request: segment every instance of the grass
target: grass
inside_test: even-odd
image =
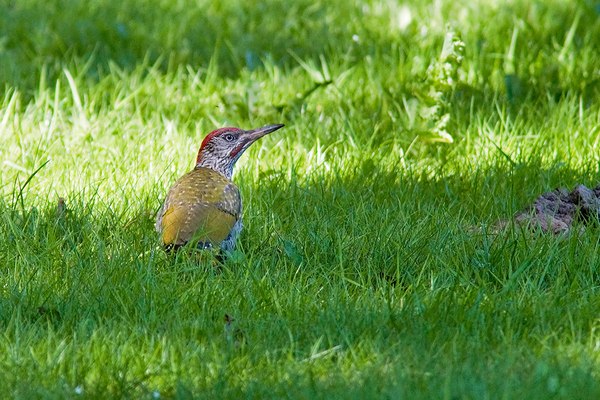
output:
[[[600,17],[594,1],[439,1],[398,4],[392,1],[178,1],[110,0],[78,1],[0,0],[0,345],[0,387],[3,397],[26,398],[114,397],[123,398],[599,398],[599,229],[593,226],[580,235],[534,235],[514,227],[502,235],[486,235],[485,227],[522,209],[544,190],[598,182],[600,127]],[[235,178],[243,195],[245,227],[235,252],[218,273],[209,258],[169,257],[159,248],[152,218],[172,181],[191,168],[203,135],[220,126],[254,127],[281,122],[287,126],[253,146],[239,162]],[[66,212],[58,211],[59,197],[66,199]],[[473,233],[473,225],[484,226],[483,233]]]

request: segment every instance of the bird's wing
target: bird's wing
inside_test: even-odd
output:
[[[219,244],[227,237],[240,216],[241,208],[241,200],[239,191],[235,184],[215,171],[203,168],[192,171],[181,178],[173,185],[165,201],[165,210],[162,216],[162,237],[165,244],[171,244],[182,245],[191,240]]]

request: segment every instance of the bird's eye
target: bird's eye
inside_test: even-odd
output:
[[[229,134],[225,135],[225,140],[229,142],[232,142],[234,140],[234,136],[232,134]]]

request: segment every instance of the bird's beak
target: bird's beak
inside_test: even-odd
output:
[[[275,125],[270,125],[246,131],[240,136],[240,142],[231,152],[229,156],[233,158],[238,157],[253,143],[260,138],[283,127],[285,124],[277,124]]]
[[[254,129],[250,130],[244,132],[244,137],[247,143],[251,143],[262,137],[283,127],[285,124],[276,124],[274,125],[269,125]]]

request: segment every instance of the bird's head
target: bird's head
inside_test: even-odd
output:
[[[196,162],[196,167],[205,167],[218,171],[230,179],[232,174],[234,165],[246,149],[252,145],[258,139],[284,126],[283,124],[277,124],[275,125],[270,125],[250,130],[244,130],[234,127],[230,127],[218,129],[207,135],[203,141],[199,150]]]

